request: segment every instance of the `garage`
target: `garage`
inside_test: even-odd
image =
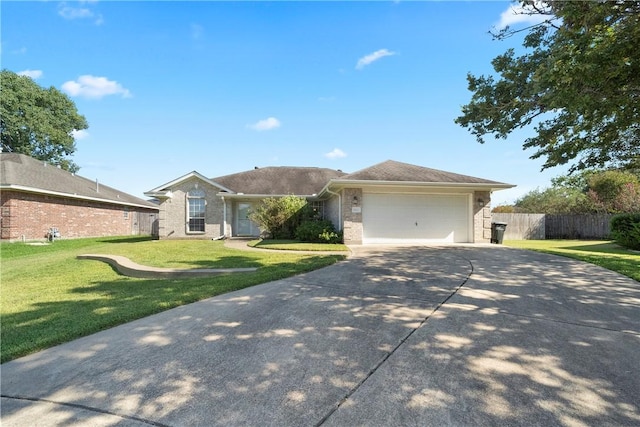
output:
[[[471,229],[471,209],[470,194],[406,194],[370,193],[363,195],[362,208],[363,244],[416,243],[453,243],[472,242]]]

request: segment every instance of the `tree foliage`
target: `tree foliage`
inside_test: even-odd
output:
[[[640,212],[640,181],[637,176],[629,172],[611,170],[592,175],[589,179],[589,188],[587,194],[594,209],[601,212],[614,213],[623,213]]]
[[[543,190],[537,189],[531,191],[519,199],[514,204],[517,212],[522,213],[568,214],[571,213],[584,213],[589,211],[587,196],[578,189],[567,187],[551,187]]]
[[[268,233],[271,238],[280,239],[290,239],[294,237],[295,230],[299,224],[305,207],[307,203],[305,199],[297,196],[291,195],[279,198],[273,197],[263,199],[249,214],[249,218],[258,225],[263,231]]]
[[[64,94],[53,87],[45,89],[36,84],[32,79],[26,76],[20,76],[8,70],[1,70],[0,75],[1,96],[0,101],[0,125],[2,152],[11,152],[25,154],[40,160],[47,161],[64,169],[75,172],[80,168],[68,158],[75,152],[75,143],[73,132],[89,128],[84,116],[79,114],[74,103]]]
[[[529,192],[516,201],[514,205],[516,212],[525,213],[571,214],[603,212],[607,213],[621,213],[640,212],[640,178],[635,174],[622,170],[603,170],[597,171],[589,170],[576,174],[557,178],[552,181],[552,187],[541,190],[537,189]]]
[[[514,49],[509,49],[491,61],[497,76],[468,76],[468,88],[473,94],[470,102],[462,107],[462,114],[454,121],[469,130],[483,144],[487,135],[504,140],[515,130],[532,126],[536,134],[524,141],[524,148],[536,149],[532,157],[546,159],[542,169],[569,163],[572,171],[637,162],[640,152],[640,40],[640,1],[582,1],[522,0],[527,14],[542,15],[548,19],[527,29],[523,44],[526,54],[517,55]],[[502,41],[521,32],[507,27],[493,36]]]

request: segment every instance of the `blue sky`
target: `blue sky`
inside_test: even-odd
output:
[[[352,172],[389,159],[515,184],[519,187],[494,193],[492,204],[510,202],[533,188],[549,186],[550,178],[566,173],[566,169],[558,168],[540,172],[542,161],[528,159],[532,152],[522,150],[522,142],[531,130],[518,132],[508,139],[479,144],[470,133],[453,122],[472,95],[467,89],[466,74],[491,74],[490,60],[510,47],[519,48],[517,37],[505,42],[495,42],[487,32],[506,23],[523,26],[511,12],[515,5],[507,1],[493,2],[213,2],[209,1],[155,2],[86,1],[80,2],[2,2],[2,68],[31,76],[42,87],[54,86],[68,94],[91,126],[76,135],[77,150],[72,159],[81,167],[79,174],[140,197],[143,193],[194,170],[212,178],[264,166],[319,166]]]

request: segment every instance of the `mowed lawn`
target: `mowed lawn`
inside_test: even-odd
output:
[[[591,263],[620,273],[636,280],[640,282],[640,252],[627,249],[618,245],[612,241],[559,240],[514,240],[503,242],[506,246],[537,251],[547,253],[569,257]]]
[[[60,240],[48,245],[34,246],[21,243],[0,244],[1,277],[0,297],[1,362],[7,361],[64,342],[155,313],[209,297],[309,271],[329,265],[346,257],[341,255],[302,254],[267,251],[245,251],[226,248],[221,241],[199,240],[158,241],[147,238],[124,238]],[[88,260],[78,260],[77,255],[84,253],[99,253],[125,256],[140,264],[162,267],[183,268],[228,268],[259,267],[256,272],[187,279],[141,279],[122,276],[106,263]]]

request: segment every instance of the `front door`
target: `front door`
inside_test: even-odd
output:
[[[252,221],[248,217],[251,206],[249,203],[238,203],[237,228],[237,236],[250,236],[254,235],[254,229]]]

